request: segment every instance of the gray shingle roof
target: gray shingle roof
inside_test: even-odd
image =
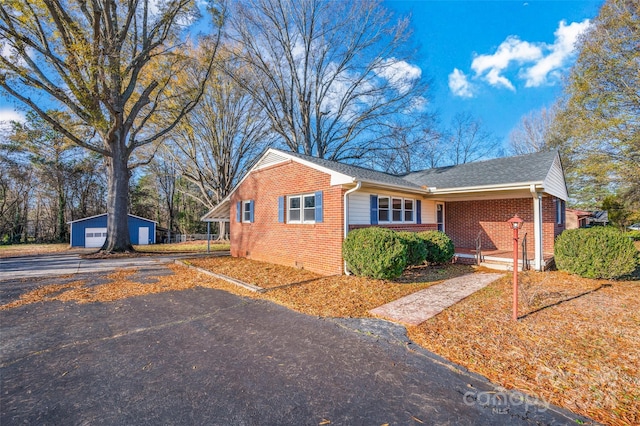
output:
[[[438,189],[510,184],[515,183],[523,183],[544,181],[557,155],[557,151],[542,152],[512,157],[506,157],[414,172],[402,176],[394,175],[357,166],[337,162],[292,152],[275,150],[307,161],[330,170],[364,181],[416,189],[425,186]]]
[[[418,186],[435,187],[439,189],[450,188],[458,188],[476,186],[497,185],[514,183],[539,182],[544,180],[552,166],[557,154],[555,150],[512,157],[508,157],[469,163],[453,166],[430,169],[407,174],[402,178]]]
[[[409,188],[420,188],[420,185],[413,183],[398,176],[357,166],[337,162],[288,151],[282,151],[274,149],[274,151],[278,151],[304,160],[325,168],[354,178],[360,180],[368,182],[373,182]]]

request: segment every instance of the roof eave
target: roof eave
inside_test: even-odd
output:
[[[537,181],[535,182],[522,182],[506,184],[491,185],[473,186],[454,188],[433,188],[428,191],[429,194],[438,195],[442,195],[466,193],[473,193],[491,191],[493,191],[524,190],[522,189],[530,190],[532,186],[537,190],[544,191],[543,181]]]

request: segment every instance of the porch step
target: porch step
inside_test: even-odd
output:
[[[486,256],[482,256],[483,261],[479,264],[489,269],[507,271],[513,271],[513,259],[509,259],[502,257]],[[456,254],[457,257],[468,261],[475,261],[476,257],[472,254],[464,254]],[[522,272],[522,260],[520,257],[518,260],[518,270]],[[534,259],[528,259],[529,265],[533,265]]]
[[[480,266],[486,267],[488,269],[506,271],[513,271],[513,262],[495,261],[486,261],[486,260],[482,262],[481,261]],[[520,260],[518,263],[518,270],[522,272],[522,263]]]

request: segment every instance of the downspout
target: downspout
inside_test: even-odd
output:
[[[362,181],[357,181],[355,187],[345,192],[343,196],[344,220],[344,229],[343,242],[346,238],[349,230],[349,212],[348,195],[360,189],[362,185]],[[346,275],[350,275],[350,272],[348,270],[346,260],[344,262],[344,272]]]
[[[534,266],[534,270],[541,271],[543,267],[543,252],[542,229],[542,216],[541,201],[542,195],[535,190],[535,185],[531,185],[530,189],[533,199],[534,221],[534,245],[535,249]]]

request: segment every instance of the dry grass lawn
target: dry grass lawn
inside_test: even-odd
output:
[[[25,256],[42,254],[62,252],[69,250],[69,244],[66,243],[62,244],[22,244],[0,245],[0,258],[4,257]]]
[[[134,246],[135,250],[145,253],[187,253],[194,252],[205,253],[207,250],[207,240],[197,240],[195,241],[191,241],[180,243],[163,244],[139,245]],[[210,246],[210,251],[223,251],[231,249],[228,241],[211,241]]]

